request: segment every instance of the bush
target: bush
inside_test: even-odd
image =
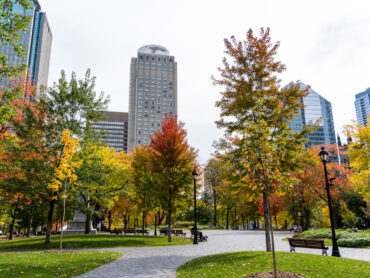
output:
[[[364,233],[357,233],[351,230],[336,230],[336,236],[338,240],[338,247],[353,247],[357,248],[362,247],[366,247],[370,246],[370,234],[366,232]],[[293,237],[297,238],[320,239],[331,239],[331,229],[323,229],[321,230],[312,230],[306,231],[302,233],[294,235]]]

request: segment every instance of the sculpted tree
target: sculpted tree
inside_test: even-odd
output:
[[[191,173],[196,165],[196,152],[188,144],[186,138],[186,132],[183,128],[183,123],[177,123],[176,117],[166,116],[162,123],[162,130],[155,132],[151,140],[150,146],[153,153],[153,172],[155,176],[156,183],[154,189],[157,193],[157,197],[160,201],[162,208],[166,210],[168,219],[168,226],[170,232],[172,221],[171,217],[177,204],[182,200],[188,198],[192,191],[193,185],[193,181]],[[168,241],[171,242],[171,234],[169,231],[168,236]]]
[[[271,44],[270,29],[261,28],[260,37],[255,37],[251,28],[248,32],[246,40],[242,42],[237,41],[235,37],[231,37],[231,40],[225,39],[226,53],[228,57],[223,59],[223,68],[219,68],[221,79],[213,78],[215,84],[223,87],[221,100],[215,104],[221,109],[221,119],[216,122],[219,128],[224,128],[227,136],[235,136],[239,138],[232,149],[240,162],[238,174],[246,181],[246,186],[253,186],[263,195],[266,239],[266,249],[270,251],[270,239],[274,239],[268,230],[272,228],[271,221],[271,215],[269,211],[269,194],[281,188],[288,178],[288,170],[292,169],[298,162],[295,158],[296,153],[302,150],[305,140],[304,136],[307,131],[295,135],[289,127],[289,123],[302,107],[301,99],[307,95],[307,89],[302,91],[297,83],[287,88],[281,88],[277,75],[285,70],[285,66],[275,59],[279,43]],[[274,251],[273,253],[275,273],[276,272]],[[274,248],[272,241],[272,252]]]

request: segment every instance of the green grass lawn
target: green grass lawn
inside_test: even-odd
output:
[[[167,237],[159,236],[152,236],[118,235],[65,235],[63,238],[63,248],[68,249],[93,248],[120,247],[135,247],[158,246],[181,245],[192,243],[190,239],[181,237],[172,237],[172,243],[167,243]],[[8,249],[27,250],[31,249],[35,250],[52,249],[59,249],[59,236],[52,236],[52,241],[50,245],[44,245],[45,237],[37,237],[25,239],[8,240],[0,241],[0,250]]]
[[[73,253],[45,253],[41,251],[39,252],[0,252],[0,277],[30,277],[74,277],[110,262],[122,256],[122,254],[113,252],[80,252],[80,251]]]
[[[183,265],[177,270],[178,278],[199,277],[226,277],[230,278],[235,277],[239,278],[249,274],[273,270],[272,263],[272,254],[260,251],[243,252],[219,254],[200,258],[191,261]],[[369,262],[317,255],[313,255],[298,253],[277,252],[277,269],[283,271],[288,271],[304,275],[314,278],[322,277],[345,278],[352,277],[356,278],[363,277],[369,277],[370,269],[370,264]]]

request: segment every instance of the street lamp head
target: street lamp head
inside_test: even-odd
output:
[[[319,154],[320,157],[322,162],[326,163],[327,161],[328,163],[329,154],[327,150],[326,151],[325,147],[322,146],[320,151]]]
[[[194,171],[192,173],[193,179],[196,180],[197,178],[198,173],[197,172],[195,168]]]

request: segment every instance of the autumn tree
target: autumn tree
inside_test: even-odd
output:
[[[57,168],[60,162],[60,157],[63,147],[60,140],[63,130],[70,130],[72,136],[78,139],[82,142],[86,140],[94,140],[94,133],[91,129],[91,123],[103,118],[102,112],[105,108],[110,99],[104,97],[104,94],[97,95],[95,88],[95,77],[91,76],[90,70],[87,70],[84,80],[78,80],[75,73],[72,73],[71,79],[67,82],[66,74],[62,70],[60,79],[42,95],[46,100],[47,111],[50,119],[48,122],[48,128],[52,134],[56,135],[57,139],[49,140],[50,149],[54,155],[54,167]],[[46,243],[50,243],[50,237],[56,200],[51,198],[49,205],[48,216]]]
[[[303,149],[305,131],[295,135],[289,127],[290,122],[302,107],[301,99],[307,95],[307,90],[301,90],[298,82],[290,87],[280,88],[280,81],[277,76],[285,70],[285,65],[274,60],[280,43],[271,44],[270,29],[261,28],[260,37],[255,37],[252,30],[248,31],[246,40],[239,43],[233,35],[230,40],[225,39],[226,53],[229,57],[223,59],[223,68],[219,68],[221,79],[214,78],[214,84],[224,87],[221,99],[215,105],[221,109],[221,118],[217,123],[218,127],[225,128],[227,135],[239,136],[240,140],[236,148],[238,154],[242,157],[241,162],[243,169],[240,173],[246,181],[249,186],[253,186],[263,194],[265,211],[266,249],[270,251],[270,239],[274,239],[268,230],[272,228],[271,221],[271,215],[269,211],[269,194],[279,188],[286,182],[288,170],[292,168],[296,162],[295,154]],[[274,251],[273,241],[271,250]],[[276,273],[275,263],[273,269]]]
[[[55,170],[53,179],[49,185],[48,183],[48,188],[52,190],[54,193],[53,199],[58,199],[59,196],[63,201],[63,209],[61,222],[60,245],[60,250],[62,250],[63,227],[64,223],[66,203],[67,193],[67,185],[72,186],[76,183],[77,179],[75,172],[76,168],[78,168],[81,162],[77,161],[73,161],[73,157],[79,142],[78,139],[71,138],[71,132],[68,130],[64,130],[62,133],[62,137],[60,141],[63,145],[63,149],[61,154],[61,158],[58,166]]]
[[[24,49],[25,47],[20,40],[20,33],[26,31],[31,21],[31,16],[25,12],[31,8],[31,0],[17,0],[13,1],[7,0],[0,0],[0,40],[2,48],[6,48],[10,49],[21,59],[25,61],[26,54]],[[9,129],[9,123],[13,117],[17,116],[17,108],[14,104],[18,99],[23,97],[23,91],[21,86],[10,86],[16,79],[23,81],[22,75],[25,76],[26,63],[14,66],[13,64],[9,64],[9,58],[3,51],[0,55],[0,137],[0,144],[4,144],[3,140],[11,140],[11,137],[4,135]],[[13,10],[15,5],[19,6],[19,8],[23,10],[23,13],[14,13]]]
[[[186,138],[186,132],[183,128],[183,124],[177,122],[176,118],[167,115],[162,123],[162,129],[154,133],[151,139],[150,147],[153,152],[153,172],[155,176],[156,183],[155,188],[156,196],[160,201],[162,208],[166,210],[167,214],[169,232],[172,224],[172,218],[176,205],[191,194],[193,180],[191,174],[195,166],[196,152],[188,145]],[[168,233],[168,241],[171,242],[171,233]]]
[[[351,180],[355,186],[357,192],[358,192],[365,196],[366,199],[370,199],[370,167],[369,169],[370,161],[370,117],[366,126],[361,126],[358,122],[354,122],[350,125],[345,126],[344,131],[348,137],[349,137],[353,140],[348,143],[348,153],[351,168],[354,170]]]
[[[216,228],[217,224],[217,208],[218,196],[217,187],[221,185],[222,183],[222,177],[221,175],[222,171],[222,167],[221,162],[219,159],[215,158],[210,158],[212,159],[209,159],[205,167],[204,171],[205,181],[212,192],[212,196],[211,197],[213,201],[213,224]]]
[[[119,195],[127,187],[130,177],[130,160],[129,155],[123,152],[119,153],[111,148],[90,142],[81,143],[81,148],[77,155],[81,163],[80,167],[76,171],[79,183],[76,187],[76,194],[82,197],[82,202],[77,203],[77,208],[86,215],[86,219],[85,234],[90,233],[91,221],[94,216],[101,214],[101,209],[106,207],[109,211],[113,206]]]
[[[153,154],[151,148],[146,146],[139,146],[134,149],[133,153],[132,162],[132,169],[133,197],[136,201],[138,205],[139,210],[141,210],[142,216],[142,229],[144,234],[145,223],[145,219],[149,212],[155,207],[155,203],[156,199],[154,197],[155,195],[153,191],[157,182],[155,179],[157,175],[153,175],[152,163],[153,161]]]

